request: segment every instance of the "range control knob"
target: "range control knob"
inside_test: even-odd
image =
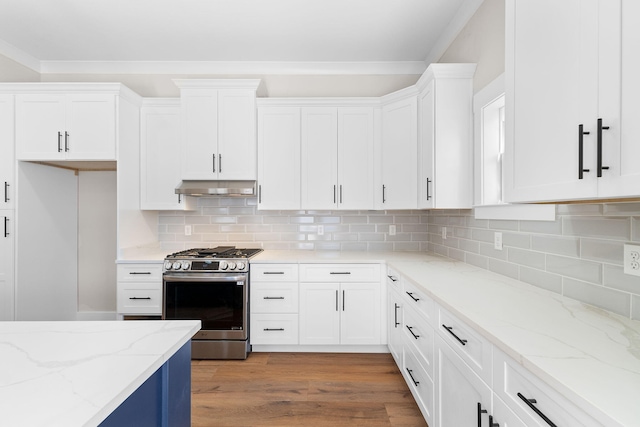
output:
[[[164,264],[164,269],[167,270],[171,270],[172,266],[172,262],[170,261],[166,261]]]
[[[179,270],[181,268],[182,264],[180,261],[177,261],[173,263],[172,268],[175,270]]]
[[[191,262],[189,261],[183,261],[182,264],[182,269],[185,270],[189,270],[191,266]]]
[[[229,263],[228,261],[228,266],[229,270],[235,270],[236,268],[236,263],[232,261],[230,261]]]
[[[220,261],[219,265],[219,269],[222,270],[226,270],[228,268],[228,264],[227,261]]]
[[[244,270],[246,266],[244,262],[238,262],[237,265],[237,269],[240,270]]]

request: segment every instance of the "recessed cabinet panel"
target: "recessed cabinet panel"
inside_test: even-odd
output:
[[[341,344],[379,344],[380,342],[380,289],[380,282],[376,283],[342,283],[341,288],[342,295],[340,299],[341,321],[340,325],[341,329],[340,336],[341,340]]]
[[[220,90],[218,94],[218,167],[219,179],[232,180],[255,180],[257,176],[256,114],[255,91],[239,90]]]
[[[65,148],[68,160],[116,160],[116,118],[115,95],[96,95],[92,96],[80,95],[67,95],[67,124],[66,128],[68,133],[65,137]]]
[[[181,171],[182,179],[199,179],[204,180],[217,178],[218,164],[217,150],[218,138],[218,115],[217,92],[213,90],[195,94],[182,94],[181,100],[182,116],[182,152],[181,161],[182,167]]]
[[[374,208],[374,123],[373,109],[365,107],[339,107],[338,112],[338,154],[337,199],[339,208],[357,210]]]
[[[16,157],[21,160],[53,160],[65,158],[64,147],[64,135],[66,124],[65,95],[16,95]]]
[[[259,313],[298,313],[298,290],[299,286],[297,282],[284,283],[264,282],[260,282],[252,281],[251,286],[251,292],[250,299],[252,312]]]
[[[312,344],[327,345],[340,343],[340,289],[339,284],[331,283],[300,283],[300,344]]]

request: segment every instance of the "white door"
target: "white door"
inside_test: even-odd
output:
[[[0,209],[10,209],[14,207],[15,191],[15,160],[14,149],[15,145],[14,136],[14,99],[13,95],[0,95],[0,197]]]
[[[116,160],[116,108],[115,95],[103,94],[91,95],[75,94],[66,96],[66,104],[65,151],[67,160]]]
[[[258,112],[258,209],[270,210],[300,210],[300,107],[259,107]]]
[[[302,114],[301,181],[301,209],[336,209],[338,200],[337,172],[338,158],[337,109],[333,107],[302,107]]]
[[[300,344],[308,344],[325,345],[340,344],[340,305],[339,285],[335,283],[300,283]]]
[[[382,107],[382,190],[383,196],[381,209],[413,209],[417,207],[417,98],[415,96],[386,105]]]
[[[507,23],[506,40],[506,101],[505,193],[507,202],[536,201],[587,198],[596,196],[595,157],[598,89],[598,0],[569,0],[560,2],[553,0],[508,0],[506,4]],[[579,127],[582,123],[587,134],[583,135],[583,168],[583,178],[579,180]]]
[[[217,90],[200,90],[195,93],[183,93],[181,99],[182,131],[181,170],[181,178],[187,180],[206,180],[217,179],[219,167],[218,146],[218,115]]]
[[[340,209],[359,210],[369,210],[374,208],[374,117],[373,108],[367,107],[340,107],[338,111],[338,149],[337,153],[338,179],[337,200]]]
[[[256,116],[255,91],[247,90],[218,90],[218,97],[218,178],[228,180],[256,180],[257,176]]]
[[[491,413],[491,400],[492,394],[491,390],[462,360],[440,337],[436,337],[437,362],[436,367],[437,400],[436,405],[436,425],[444,427],[465,426],[478,426],[478,403],[482,409],[489,411],[483,415],[483,425],[486,425],[488,417]]]
[[[39,95],[26,94],[15,96],[15,130],[16,158],[20,160],[59,160],[65,158],[64,145],[64,134],[66,130],[65,113],[65,95]]]
[[[14,233],[15,228],[14,225],[15,222],[14,211],[10,210],[0,210],[0,241],[0,321],[9,321],[14,320],[14,297],[15,293],[14,282],[14,244],[15,240]]]
[[[362,345],[369,344],[380,344],[380,283],[341,283],[340,307],[339,308],[341,316],[340,323],[340,344],[346,344]]]

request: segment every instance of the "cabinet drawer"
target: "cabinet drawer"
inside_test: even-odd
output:
[[[488,384],[491,385],[492,375],[492,348],[491,344],[474,330],[449,312],[441,307],[438,308],[439,318],[437,328],[440,335],[463,360],[472,368],[474,372]]]
[[[550,425],[533,409],[534,407],[557,426],[573,426],[588,427],[603,426],[576,406],[524,368],[500,351],[494,353],[495,392],[516,414],[527,425],[545,427]],[[524,400],[534,399],[536,402],[529,405]]]
[[[117,312],[120,314],[151,314],[160,315],[162,312],[162,291],[156,287],[141,286],[122,289],[118,289],[117,298]]]
[[[250,289],[251,313],[298,313],[298,295],[299,286],[297,282],[291,283],[251,282]]]
[[[421,357],[413,352],[410,347],[405,346],[404,353],[404,367],[402,373],[423,415],[429,426],[435,425],[434,420],[434,383],[421,364]]]
[[[161,283],[162,277],[162,264],[117,264],[117,282],[156,282]]]
[[[403,291],[403,281],[401,276],[398,272],[393,269],[389,267],[387,270],[387,284],[388,288],[393,289],[400,293],[404,292]]]
[[[251,281],[269,282],[279,282],[298,281],[298,264],[250,264],[250,269]]]
[[[403,295],[407,307],[412,307],[421,315],[435,328],[437,325],[436,307],[434,302],[431,298],[427,296],[425,292],[409,281],[402,279]]]
[[[434,372],[434,331],[432,326],[428,323],[412,309],[405,307],[404,314],[404,341],[406,345],[414,348],[414,352],[421,357],[421,363],[431,378],[433,378]]]
[[[252,314],[250,320],[250,344],[257,345],[263,344],[268,345],[294,345],[298,344],[298,314]]]
[[[300,267],[300,281],[309,282],[380,282],[381,278],[380,268],[380,264],[302,264]]]

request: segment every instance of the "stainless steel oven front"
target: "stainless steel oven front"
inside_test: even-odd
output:
[[[248,272],[167,272],[163,273],[163,309],[162,318],[168,320],[182,320],[186,319],[201,320],[202,328],[192,339],[192,359],[245,359],[250,350],[248,338]]]

